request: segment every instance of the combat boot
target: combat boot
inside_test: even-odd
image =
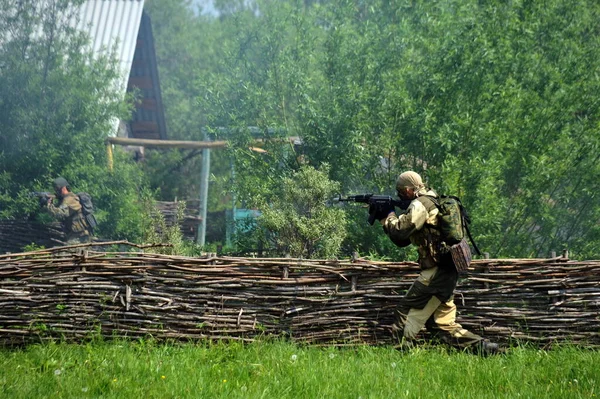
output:
[[[490,341],[486,339],[481,341],[477,344],[475,346],[475,352],[480,355],[484,356],[493,355],[500,353],[500,348],[499,344]]]

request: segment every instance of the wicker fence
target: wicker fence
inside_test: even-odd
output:
[[[50,337],[81,340],[99,333],[106,337],[154,337],[160,339],[229,339],[250,341],[264,335],[288,337],[294,341],[326,345],[385,344],[395,343],[390,330],[396,305],[418,274],[416,263],[369,262],[360,260],[308,260],[277,258],[181,257],[146,253],[142,250],[118,253],[97,252],[80,248],[74,253],[58,249],[0,256],[0,342],[5,345],[33,342]],[[513,339],[535,342],[541,346],[561,341],[593,346],[599,346],[600,261],[572,261],[562,257],[548,259],[501,259],[477,260],[459,284],[455,297],[459,310],[459,321],[468,328],[495,340],[506,341]]]
[[[39,246],[50,247],[58,245],[64,245],[65,237],[60,224],[59,223],[45,224],[38,223],[34,221],[16,220],[0,220],[0,253],[13,252],[11,253],[21,252],[25,246],[32,244]]]

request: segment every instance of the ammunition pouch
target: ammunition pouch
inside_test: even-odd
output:
[[[454,245],[445,247],[449,252],[452,258],[452,260],[456,269],[459,273],[467,271],[470,265],[472,258],[471,250],[464,237],[460,242]]]
[[[88,234],[86,226],[86,222],[83,215],[80,213],[74,217],[71,224],[70,228],[72,233],[80,234],[84,233]]]

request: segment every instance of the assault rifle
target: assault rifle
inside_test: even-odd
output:
[[[56,195],[49,193],[51,192],[32,192],[28,195],[31,197],[38,197],[40,206],[46,206],[49,200],[54,199]]]
[[[340,195],[337,201],[342,202],[349,202],[364,203],[369,205],[369,212],[368,223],[372,226],[376,218],[383,216],[383,212],[393,209],[395,207],[406,210],[412,200],[403,200],[395,199],[390,196],[385,195],[363,194],[358,195],[355,195],[344,198]]]

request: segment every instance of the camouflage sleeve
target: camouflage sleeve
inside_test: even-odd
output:
[[[422,229],[428,217],[428,213],[424,205],[419,201],[416,200],[411,202],[407,210],[407,212],[398,216],[391,214],[384,220],[383,227],[385,232],[393,242],[403,243],[416,231]]]
[[[57,206],[51,203],[48,206],[48,212],[53,216],[60,221],[63,221],[81,209],[80,203],[74,198],[69,196],[64,198],[62,202]]]
[[[49,214],[60,221],[63,221],[69,217],[69,208],[63,203],[62,203],[58,206],[53,205],[55,204],[50,203],[47,207]]]

